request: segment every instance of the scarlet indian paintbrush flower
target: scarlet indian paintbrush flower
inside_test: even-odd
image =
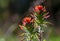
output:
[[[22,22],[25,27],[26,23],[30,23],[31,21],[31,17],[25,17]]]
[[[42,10],[43,8],[44,7],[39,5],[35,7],[35,10]]]
[[[22,25],[19,25],[20,29],[23,30],[24,30],[23,26],[27,26],[26,25],[28,22],[28,24],[32,22],[32,18],[30,17],[25,17],[22,21],[23,27]],[[29,30],[29,27],[28,28]]]
[[[37,13],[38,11],[38,13],[42,10],[43,10],[44,7],[41,5],[36,5],[38,6],[34,6],[36,7],[34,8]]]

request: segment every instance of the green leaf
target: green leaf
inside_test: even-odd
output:
[[[25,31],[28,33],[29,33],[29,30],[27,30],[27,27],[23,26]]]

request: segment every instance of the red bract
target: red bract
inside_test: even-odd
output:
[[[25,23],[30,23],[31,21],[31,17],[25,17],[22,22],[24,26],[25,25],[27,24]]]
[[[19,26],[22,31],[23,29],[23,28],[20,24]]]
[[[38,11],[43,9],[43,6],[39,5],[37,6],[35,6],[35,10]]]

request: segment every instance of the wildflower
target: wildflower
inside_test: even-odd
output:
[[[37,6],[35,6],[35,11],[39,13],[40,13],[41,10],[43,10],[43,6],[39,5]]]
[[[22,22],[25,27],[26,23],[30,23],[31,21],[31,17],[25,17]]]
[[[42,10],[43,8],[44,7],[39,5],[35,7],[35,10]]]

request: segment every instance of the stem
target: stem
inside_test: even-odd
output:
[[[38,26],[39,37],[39,41],[42,41],[42,33],[41,28],[42,27]]]
[[[30,41],[31,41],[31,37],[30,36]]]
[[[31,41],[31,34],[30,36],[30,41]]]

